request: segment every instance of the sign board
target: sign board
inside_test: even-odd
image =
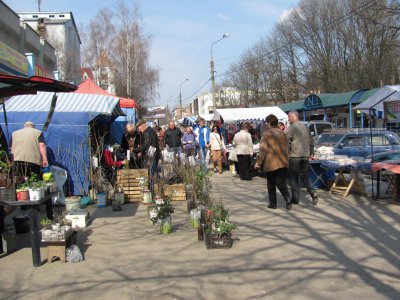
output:
[[[37,64],[35,66],[35,76],[39,76],[49,78],[54,79],[54,78],[53,74],[49,72],[43,67]]]
[[[0,41],[0,71],[1,71],[7,74],[19,76],[28,76],[28,61],[26,57],[15,50],[11,48],[4,43]]]
[[[392,101],[384,102],[384,115],[388,122],[391,122],[400,121],[400,99],[397,101]]]

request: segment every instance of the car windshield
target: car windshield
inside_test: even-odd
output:
[[[319,139],[317,145],[319,146],[330,145],[334,145],[339,142],[344,135],[343,133],[323,133]]]
[[[318,134],[322,134],[323,132],[330,131],[332,130],[332,126],[333,125],[324,123],[318,124],[317,122],[316,126]]]

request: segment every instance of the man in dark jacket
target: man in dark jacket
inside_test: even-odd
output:
[[[136,125],[136,127],[142,136],[141,143],[137,148],[138,153],[138,157],[142,157],[142,158],[147,160],[147,164],[149,168],[149,174],[150,188],[153,194],[154,192],[154,177],[153,179],[154,174],[157,174],[158,167],[158,163],[161,156],[161,152],[159,146],[158,138],[157,134],[154,129],[147,125],[147,123],[142,118]]]
[[[169,121],[169,128],[165,131],[164,138],[164,145],[166,145],[169,153],[175,157],[180,158],[180,157],[182,153],[182,142],[181,140],[183,135],[180,129],[176,127],[173,121]]]

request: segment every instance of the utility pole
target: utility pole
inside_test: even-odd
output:
[[[216,108],[215,91],[215,76],[213,56],[213,46],[220,41],[225,38],[227,38],[231,35],[228,33],[226,33],[219,39],[211,44],[211,59],[210,64],[211,72],[212,90],[213,111],[214,114]]]
[[[182,84],[183,84],[188,81],[190,80],[187,78],[181,83],[180,84],[180,91],[179,95],[180,103],[180,118],[182,118],[182,99],[181,88]]]
[[[36,1],[38,5],[38,12],[42,11],[41,10],[41,4],[42,0],[36,0]]]

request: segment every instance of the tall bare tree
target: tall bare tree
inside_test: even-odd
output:
[[[84,54],[84,58],[83,62],[88,66],[93,67],[107,66],[113,68],[116,72],[115,76],[116,80],[116,91],[117,95],[135,99],[143,104],[152,100],[156,93],[156,89],[159,83],[159,71],[151,66],[149,62],[149,57],[151,42],[151,38],[143,33],[143,28],[139,10],[137,5],[128,6],[123,0],[117,1],[117,8],[115,12],[107,9],[100,10],[95,19],[90,21],[89,28],[85,35]]]
[[[333,0],[329,1],[311,0],[301,0],[285,20],[280,21],[270,33],[258,43],[245,51],[236,63],[232,64],[225,81],[237,87],[242,93],[248,104],[255,105],[267,102],[285,102],[298,99],[303,95],[312,91],[329,92],[339,92],[376,87],[382,84],[392,84],[399,81],[400,59],[400,20],[399,16],[400,5],[398,0]]]

